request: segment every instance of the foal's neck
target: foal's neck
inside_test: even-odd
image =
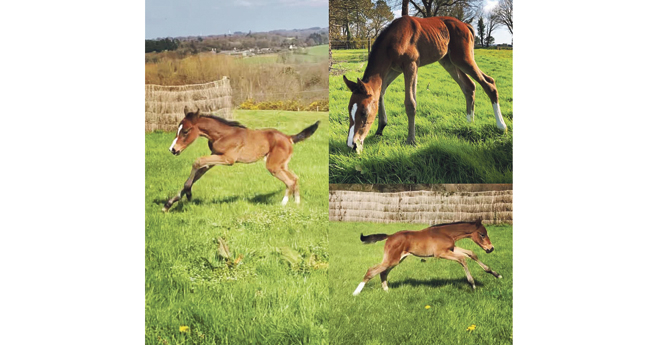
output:
[[[452,229],[447,231],[447,234],[453,238],[455,242],[461,239],[466,238],[471,236],[474,231],[477,229],[471,226],[466,229],[462,228]]]
[[[200,132],[200,135],[212,141],[217,139],[228,134],[244,128],[230,126],[220,122],[208,117],[201,117],[198,121],[197,126]]]

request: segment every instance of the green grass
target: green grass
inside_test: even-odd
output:
[[[287,134],[295,134],[320,119],[321,123],[314,136],[294,146],[294,155],[288,166],[300,177],[301,205],[290,202],[285,208],[280,205],[286,187],[265,169],[264,162],[215,167],[193,186],[193,201],[181,201],[167,213],[160,212],[164,203],[182,188],[195,159],[209,153],[206,139],[200,138],[177,158],[168,152],[175,133],[150,133],[145,135],[146,160],[145,195],[145,344],[278,344],[327,343],[329,317],[327,275],[329,255],[327,233],[328,211],[328,113],[268,111],[235,111],[236,119],[251,128],[276,128]],[[223,237],[233,257],[244,256],[238,265],[230,265],[218,254],[216,237]],[[179,326],[189,326],[189,332],[179,332]]]
[[[320,45],[307,48],[305,48],[304,53],[300,54],[299,53],[293,54],[288,58],[287,63],[294,63],[298,64],[305,63],[316,63],[326,61],[328,60],[328,45]],[[264,55],[258,55],[247,58],[243,58],[239,60],[241,63],[248,64],[271,64],[281,62],[278,54],[268,54]]]
[[[513,343],[512,334],[513,279],[512,274],[512,226],[487,226],[489,236],[496,250],[489,255],[469,239],[460,240],[457,245],[475,252],[480,260],[502,275],[503,279],[497,279],[487,273],[474,261],[468,259],[468,265],[477,287],[473,292],[460,265],[448,260],[428,258],[425,263],[416,257],[410,257],[392,270],[388,277],[389,293],[382,290],[379,275],[371,280],[357,297],[351,295],[369,268],[381,262],[384,242],[365,245],[360,242],[359,234],[385,233],[390,234],[404,229],[415,230],[424,229],[426,225],[331,222],[329,236],[330,244],[330,260],[329,283],[331,303],[330,328],[330,343],[335,344],[507,344]],[[477,328],[471,332],[466,330],[473,323]]]
[[[465,99],[458,85],[438,63],[419,68],[417,95],[416,134],[417,146],[413,147],[405,144],[407,136],[407,118],[404,105],[404,75],[399,76],[389,87],[385,97],[388,121],[382,137],[376,137],[377,119],[365,141],[362,155],[351,152],[346,144],[348,129],[348,103],[351,95],[341,78],[344,73],[352,81],[362,77],[366,64],[366,50],[333,50],[333,58],[336,62],[330,77],[330,183],[512,183],[513,160],[512,151],[513,135],[512,50],[483,50],[479,49],[474,51],[477,63],[484,72],[495,79],[499,92],[501,112],[508,127],[508,134],[497,129],[491,104],[481,86],[477,84],[474,123],[467,123],[465,115]]]

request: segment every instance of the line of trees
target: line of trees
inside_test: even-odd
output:
[[[510,33],[513,34],[513,0],[500,0],[495,8],[488,11],[484,11],[484,0],[329,0],[330,26],[330,36],[331,44],[341,45],[347,48],[355,47],[355,42],[363,42],[373,38],[390,22],[394,19],[393,10],[401,9],[402,15],[410,15],[419,17],[450,16],[471,24],[477,29],[476,42],[487,47],[494,43],[493,33],[499,26],[506,26]]]
[[[307,30],[298,32],[292,31],[281,33],[273,33],[269,32],[257,33],[236,33],[232,35],[220,35],[200,37],[190,37],[178,39],[169,38],[154,40],[145,40],[146,53],[152,52],[175,51],[184,55],[189,54],[194,54],[215,49],[219,51],[224,50],[241,50],[257,48],[259,49],[270,48],[287,48],[291,45],[295,45],[299,47],[328,44],[328,36],[325,30],[320,29],[315,31]]]
[[[385,0],[377,0],[373,2],[370,0],[329,0],[329,7],[330,39],[337,43],[341,42],[348,47],[359,41],[363,42],[371,38],[376,37],[385,26],[395,18],[391,8]]]
[[[151,40],[146,40],[145,43],[146,53],[153,52],[159,52],[167,50],[170,51],[176,51],[180,44],[180,41],[176,39],[166,38],[165,39]]]

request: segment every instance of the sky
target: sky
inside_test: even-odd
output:
[[[282,29],[303,29],[313,27],[328,27],[328,0],[146,0],[145,38],[150,39],[170,37],[200,36],[224,34],[240,31],[245,32],[261,32]],[[502,26],[496,29],[493,34],[496,44],[503,43],[511,43],[512,37],[506,28]],[[497,4],[497,0],[485,0],[484,5],[484,11],[488,12]],[[395,17],[400,17],[401,9],[394,11]]]
[[[261,32],[282,29],[303,29],[313,27],[328,27],[328,0],[146,0],[145,7],[145,39],[187,36],[200,36],[222,34],[239,31],[246,32]]]

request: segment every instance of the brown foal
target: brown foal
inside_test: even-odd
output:
[[[285,196],[282,201],[282,205],[286,205],[290,194],[294,195],[295,203],[300,203],[298,177],[288,169],[288,163],[293,153],[293,145],[311,136],[318,129],[319,121],[308,127],[298,134],[289,136],[274,129],[249,129],[239,123],[210,115],[201,115],[199,109],[191,111],[187,106],[184,110],[185,116],[179,125],[177,135],[169,149],[174,155],[178,155],[200,136],[207,137],[211,155],[198,158],[193,164],[191,173],[182,190],[164,205],[163,211],[167,212],[175,202],[179,201],[185,194],[189,201],[192,197],[191,189],[193,184],[215,165],[232,165],[236,163],[253,163],[265,157],[266,167],[272,175],[281,180],[286,186]]]
[[[377,135],[381,135],[387,123],[387,118],[383,98],[388,87],[402,72],[405,80],[405,107],[408,120],[408,131],[407,144],[415,144],[415,127],[417,72],[418,68],[432,63],[437,62],[448,72],[460,87],[466,99],[466,112],[468,122],[472,122],[474,114],[475,84],[470,77],[481,85],[491,101],[498,128],[505,132],[507,127],[502,117],[499,104],[498,92],[493,79],[481,71],[474,60],[474,30],[470,25],[452,17],[438,17],[422,18],[403,16],[394,21],[378,35],[373,45],[363,77],[356,82],[350,81],[344,76],[344,81],[352,93],[349,103],[349,130],[347,145],[359,153],[362,149],[363,143],[378,113],[379,120]]]
[[[360,238],[364,245],[387,239],[384,248],[384,254],[382,262],[378,265],[369,268],[363,279],[354,292],[354,297],[359,294],[367,282],[378,274],[380,274],[383,289],[388,292],[387,275],[392,269],[410,255],[421,257],[432,257],[448,259],[458,262],[463,266],[468,281],[475,290],[476,286],[466,263],[466,257],[474,260],[487,272],[498,278],[503,277],[480,261],[472,251],[454,246],[455,242],[464,238],[470,238],[489,254],[495,249],[489,239],[486,228],[481,223],[481,219],[474,222],[461,222],[435,225],[419,231],[400,231],[391,235],[381,234],[376,234],[365,236],[361,234]]]

